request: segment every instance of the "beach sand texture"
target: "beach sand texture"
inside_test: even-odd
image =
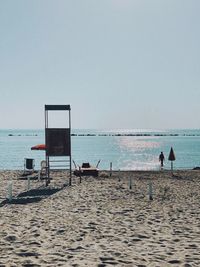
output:
[[[20,193],[27,191],[27,180],[20,180],[21,171],[0,171],[0,196],[1,200],[0,215],[0,266],[22,266],[26,267],[37,266],[100,266],[136,266],[140,267],[171,266],[200,266],[200,171],[196,170],[175,172],[175,177],[172,177],[170,171],[144,172],[114,172],[111,178],[108,172],[101,172],[99,178],[83,177],[81,185],[78,177],[73,177],[73,183],[71,187],[67,186],[61,188],[62,184],[67,181],[65,172],[51,172],[52,180],[47,191],[44,186],[44,181],[30,180],[31,191],[16,198]],[[12,177],[13,183],[13,202],[9,203],[5,202],[7,192],[8,182]],[[149,200],[149,182],[152,182],[153,200]],[[132,189],[129,188],[130,178],[132,178]]]

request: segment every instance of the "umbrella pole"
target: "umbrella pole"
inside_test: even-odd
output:
[[[171,161],[171,173],[173,177],[173,161]]]

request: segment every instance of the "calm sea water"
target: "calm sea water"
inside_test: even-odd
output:
[[[159,165],[158,156],[162,150],[165,156],[165,163],[164,168],[169,169],[170,165],[168,158],[170,148],[173,147],[176,156],[176,160],[173,165],[177,169],[192,168],[200,165],[200,130],[168,130],[164,131],[142,130],[113,130],[107,131],[87,130],[72,130],[72,133],[76,135],[72,137],[72,158],[76,163],[80,165],[84,162],[89,162],[94,165],[100,160],[99,169],[109,169],[111,161],[114,170],[152,170],[159,169]],[[45,159],[45,151],[32,151],[31,147],[37,144],[44,143],[44,130],[0,130],[0,146],[1,150],[0,157],[0,169],[24,169],[24,158],[35,158],[36,169],[39,169],[40,161]]]

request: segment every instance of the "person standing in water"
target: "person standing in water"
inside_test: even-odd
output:
[[[163,152],[161,152],[159,156],[159,160],[161,163],[161,169],[163,167],[163,163],[165,159]]]

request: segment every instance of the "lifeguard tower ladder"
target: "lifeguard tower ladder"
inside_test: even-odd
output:
[[[45,135],[46,153],[47,175],[46,185],[50,184],[50,170],[53,169],[64,169],[69,170],[69,185],[71,185],[72,181],[72,170],[71,147],[71,110],[70,105],[45,105]],[[66,128],[50,128],[49,125],[49,111],[68,111],[68,127]]]

